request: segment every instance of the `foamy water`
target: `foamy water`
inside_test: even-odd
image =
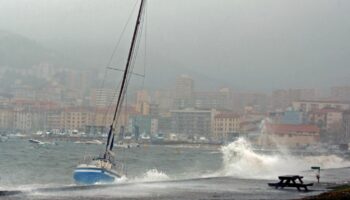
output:
[[[286,174],[299,174],[304,171],[309,170],[311,166],[321,166],[322,169],[329,168],[337,168],[350,166],[350,162],[334,155],[328,156],[310,156],[304,157],[298,156],[294,156],[285,151],[275,155],[270,155],[254,152],[249,142],[241,138],[236,141],[215,151],[211,148],[170,148],[163,146],[151,146],[143,148],[136,148],[120,151],[118,157],[124,159],[128,168],[128,175],[120,179],[116,180],[115,184],[125,183],[148,182],[187,179],[194,179],[204,177],[227,176],[248,179],[275,179],[277,175]],[[29,190],[37,188],[74,185],[74,181],[72,178],[72,173],[78,161],[85,153],[92,154],[97,152],[104,147],[96,145],[95,146],[62,142],[58,145],[47,148],[33,148],[33,145],[23,140],[18,140],[0,144],[0,150],[2,153],[0,156],[2,162],[0,166],[0,185],[1,189],[12,189]]]
[[[284,151],[277,155],[266,155],[254,152],[252,149],[251,144],[241,137],[238,140],[228,145],[221,148],[222,156],[223,160],[222,167],[215,175],[222,176],[231,176],[239,178],[258,179],[272,179],[281,174],[297,174],[305,170],[309,170],[311,166],[319,166],[323,169],[328,168],[338,168],[350,166],[350,162],[334,155],[324,156],[294,156]]]
[[[188,179],[202,177],[228,176],[247,179],[275,179],[278,175],[285,174],[298,174],[310,170],[310,166],[320,166],[322,169],[350,167],[350,162],[336,155],[318,156],[296,156],[289,153],[287,149],[281,149],[279,153],[274,155],[270,155],[254,152],[250,143],[242,137],[226,146],[222,146],[219,153],[222,155],[222,161],[221,168],[213,173],[203,174],[188,174],[186,178]],[[171,177],[163,171],[154,168],[147,171],[141,175],[131,179],[123,179],[129,182],[147,182],[171,180],[177,179],[173,176]],[[219,154],[216,152],[209,152],[209,154]]]
[[[128,178],[125,176],[121,177],[121,178],[116,180],[115,183],[124,183],[131,182],[129,183],[138,182],[147,182],[164,181],[172,179],[165,173],[156,169],[150,169],[140,176],[139,176],[132,178]]]

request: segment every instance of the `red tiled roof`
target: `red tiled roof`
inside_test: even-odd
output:
[[[269,133],[287,133],[304,132],[309,132],[307,133],[314,132],[319,133],[320,129],[317,126],[313,125],[302,125],[284,124],[267,124],[266,128]]]

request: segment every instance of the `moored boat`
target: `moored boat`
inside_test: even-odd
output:
[[[34,139],[28,139],[29,142],[35,144],[44,144],[44,142]]]
[[[95,158],[91,158],[93,159],[88,158],[84,159],[83,164],[78,165],[74,171],[74,175],[73,176],[76,183],[82,185],[88,185],[99,184],[112,183],[123,176],[124,167],[121,163],[117,163],[113,161],[111,155],[107,156],[102,156]]]
[[[112,183],[123,176],[124,176],[124,164],[115,161],[113,152],[112,152],[114,144],[114,132],[118,125],[118,120],[123,102],[126,92],[127,87],[132,71],[133,59],[136,55],[135,51],[135,47],[137,42],[137,37],[143,13],[143,8],[145,0],[141,0],[136,22],[132,39],[124,72],[122,81],[120,85],[119,93],[117,98],[117,102],[114,113],[113,120],[109,128],[106,146],[105,150],[102,156],[96,157],[92,159],[84,159],[83,163],[79,164],[74,171],[73,176],[74,179],[77,184],[88,185],[97,184]]]

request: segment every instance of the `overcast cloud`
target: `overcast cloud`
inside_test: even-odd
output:
[[[349,85],[350,75],[350,1],[345,0],[187,0],[147,0],[147,36],[147,73],[146,84],[153,86],[158,84],[171,85],[169,81],[179,74],[189,74],[194,77],[198,85],[213,87],[228,86],[239,89],[260,90],[269,90],[279,88],[295,88],[326,87],[338,85]],[[51,48],[89,61],[86,67],[104,68],[106,63],[135,4],[134,0],[0,0],[0,29],[10,31],[33,39]],[[119,65],[124,62],[134,20],[133,19],[124,36],[114,64]],[[145,50],[143,43],[140,46],[140,58]],[[140,59],[136,70],[142,70],[142,65]]]

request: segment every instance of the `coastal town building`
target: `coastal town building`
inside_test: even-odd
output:
[[[225,140],[230,137],[228,136],[231,134],[239,133],[240,129],[240,116],[234,113],[219,113],[214,116],[213,131],[213,137],[217,140]]]
[[[216,92],[195,92],[195,100],[194,104],[195,108],[200,109],[226,109],[230,107],[231,107],[232,99],[232,95],[231,91],[227,88],[223,88]]]
[[[62,129],[65,127],[63,127],[61,122],[62,120],[62,114],[61,116],[62,110],[60,109],[54,109],[49,112],[47,116],[47,128],[48,130],[57,129]]]
[[[14,129],[17,130],[30,130],[32,129],[33,115],[33,113],[28,109],[18,108],[14,110]]]
[[[14,113],[12,108],[4,107],[2,108],[0,108],[0,130],[6,130],[4,131],[11,130],[13,126],[13,121],[14,117],[13,115]]]
[[[191,136],[189,137],[200,136],[210,137],[211,135],[212,119],[213,119],[216,112],[215,110],[199,110],[192,108],[185,108],[187,109],[175,110],[171,110],[171,122],[172,132],[177,134]]]
[[[175,94],[174,105],[175,110],[176,109],[182,109],[190,107],[193,107],[194,101],[194,82],[192,78],[190,76],[186,75],[182,75],[176,78]]]
[[[271,147],[282,146],[292,148],[306,147],[307,146],[319,143],[320,139],[320,130],[317,126],[313,125],[309,125],[279,124],[275,124],[267,123],[266,128],[262,134],[260,139],[260,143],[262,146]]]
[[[115,90],[109,88],[105,88],[103,89],[94,89],[91,91],[90,98],[90,104],[91,106],[102,107],[109,107],[112,102],[113,98],[115,95]]]
[[[147,91],[145,90],[140,90],[142,91],[137,91],[136,98],[136,103],[135,107],[136,111],[142,114],[143,115],[148,115],[150,112],[150,97]]]
[[[289,124],[302,124],[306,121],[304,115],[304,113],[300,111],[288,110],[286,111],[279,111],[269,112],[268,115],[269,119],[273,121],[274,123]]]
[[[324,109],[322,108],[334,108],[340,110],[345,110],[350,109],[350,103],[346,102],[332,101],[319,101],[302,100],[298,101],[294,101],[292,104],[294,110],[301,111],[305,113],[312,111]]]
[[[308,112],[308,118],[309,122],[318,126],[319,128],[329,130],[333,128],[337,128],[334,126],[341,126],[343,115],[343,111],[333,108],[324,108],[322,109]]]
[[[147,115],[142,115],[138,114],[140,115],[133,115],[129,117],[128,126],[128,131],[134,134],[149,134],[147,135],[153,134],[157,134],[158,130],[158,121],[157,119],[153,119],[151,116]]]
[[[278,109],[283,110],[287,108],[291,105],[293,101],[306,100],[313,100],[317,97],[317,93],[316,89],[290,89],[286,90],[277,90],[273,91],[272,96],[272,106],[274,109]]]
[[[343,114],[343,125],[345,133],[344,136],[344,142],[345,142],[349,143],[350,141],[350,110],[346,110],[348,111],[344,111]]]
[[[66,130],[84,130],[85,126],[88,125],[92,117],[91,109],[87,107],[67,107],[69,108],[65,108],[61,114],[61,127],[65,129]]]
[[[168,113],[171,108],[172,108],[174,104],[175,92],[175,91],[170,89],[168,90],[156,90],[154,93],[154,98],[153,103],[157,105],[158,105],[159,113],[160,114]]]

